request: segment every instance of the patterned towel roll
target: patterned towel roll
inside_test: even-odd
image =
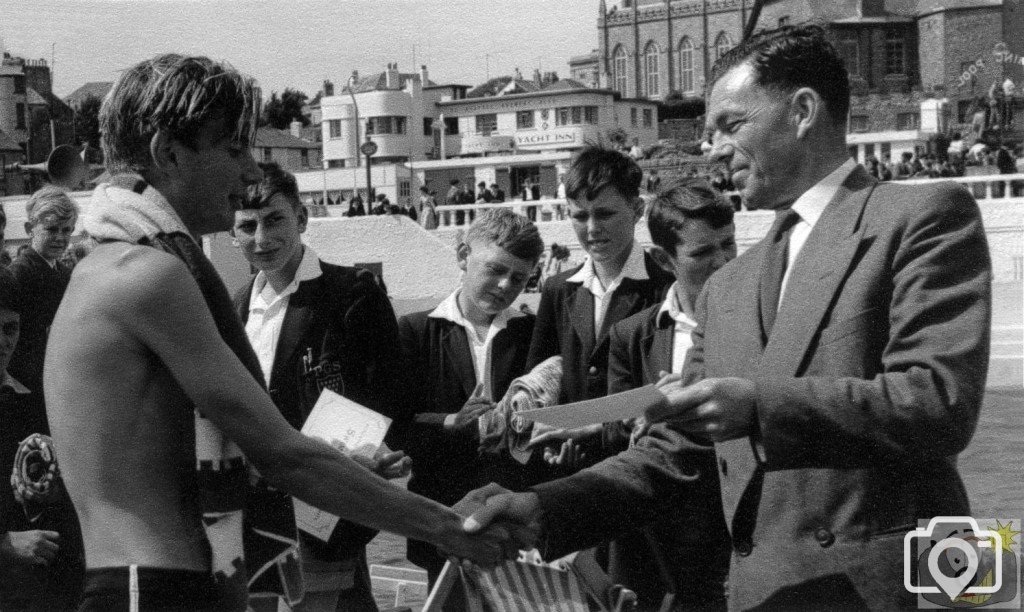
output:
[[[11,478],[11,484],[15,498],[23,507],[29,520],[34,521],[41,515],[44,508],[57,503],[63,499],[63,490],[58,463],[54,452],[52,439],[48,436],[40,434],[31,434],[20,443],[16,453]]]

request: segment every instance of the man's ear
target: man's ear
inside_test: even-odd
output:
[[[670,274],[675,275],[674,262],[674,258],[663,248],[657,245],[652,245],[649,250],[649,253],[656,263],[665,271]]]
[[[301,234],[305,232],[307,228],[309,216],[309,212],[305,205],[300,204],[296,212],[298,231]]]
[[[177,143],[166,130],[160,129],[152,136],[150,144],[150,153],[154,168],[162,172],[167,173],[177,166],[178,162],[176,148]]]
[[[465,272],[467,268],[467,260],[471,251],[470,247],[467,243],[463,242],[459,244],[456,250],[458,268]]]
[[[791,116],[797,130],[797,138],[804,138],[810,129],[823,119],[823,100],[818,92],[808,87],[804,87],[797,90],[791,97]]]
[[[645,203],[643,199],[638,195],[637,195],[632,203],[634,211],[634,222],[638,222],[643,215],[645,208]]]
[[[33,224],[29,222],[25,222],[24,225],[26,236],[27,234],[30,238],[32,235],[32,233],[34,225]]]

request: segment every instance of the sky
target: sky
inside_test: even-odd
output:
[[[355,68],[362,74],[383,71],[388,63],[397,62],[402,72],[414,72],[414,66],[426,63],[431,81],[477,85],[492,77],[511,74],[517,66],[528,77],[535,67],[568,77],[568,59],[597,48],[598,0],[0,0],[0,47],[15,56],[53,61],[55,94],[63,97],[88,81],[115,81],[119,71],[141,60],[163,52],[201,54],[225,61],[258,79],[266,95],[289,86],[314,96],[326,78],[342,84]]]

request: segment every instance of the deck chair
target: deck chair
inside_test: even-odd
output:
[[[628,589],[614,584],[597,563],[592,549],[571,554],[551,563],[544,563],[535,551],[523,552],[519,559],[509,561],[491,570],[463,571],[459,563],[449,560],[445,565],[423,608],[423,612],[443,612],[445,602],[454,589],[463,587],[468,608],[472,612],[530,612],[535,610],[549,612],[630,612],[636,608],[636,595]]]

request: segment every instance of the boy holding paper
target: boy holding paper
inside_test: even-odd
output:
[[[249,263],[259,271],[235,296],[235,305],[256,353],[275,404],[292,426],[300,430],[323,389],[328,389],[386,416],[395,404],[398,332],[391,304],[370,271],[333,265],[319,260],[315,252],[300,241],[309,217],[299,198],[294,176],[273,164],[265,164],[263,181],[250,187],[242,210],[236,212],[231,235]],[[306,594],[299,610],[376,610],[363,548],[376,532],[341,520],[327,542],[300,530],[300,541]],[[409,461],[401,452],[380,454],[373,462],[352,456],[384,477],[397,477],[408,471]]]
[[[464,242],[457,247],[457,263],[464,273],[460,286],[435,309],[403,316],[398,323],[407,379],[409,420],[401,424],[403,447],[413,457],[414,467],[408,489],[449,506],[485,482],[483,459],[479,457],[478,417],[494,408],[515,378],[523,374],[535,317],[510,307],[522,291],[544,248],[537,228],[524,217],[499,207],[483,214],[469,227]],[[409,539],[407,559],[426,569],[433,585],[447,558],[430,544]]]

